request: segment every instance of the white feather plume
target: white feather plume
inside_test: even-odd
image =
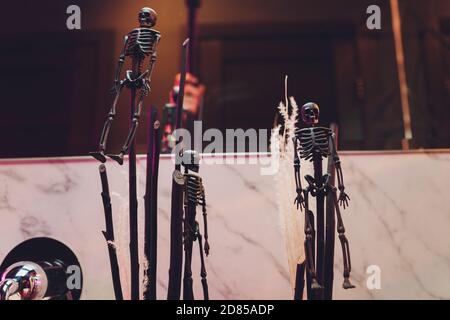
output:
[[[285,104],[281,101],[278,107],[279,113],[284,121],[284,129],[279,124],[271,131],[271,155],[274,160],[279,162],[279,169],[274,177],[276,185],[276,196],[281,228],[285,241],[286,248],[290,273],[290,281],[292,289],[295,290],[295,281],[297,265],[305,260],[304,244],[304,224],[301,213],[293,202],[296,197],[296,188],[293,163],[294,155],[294,147],[292,137],[294,137],[296,124],[298,117],[298,107],[293,98],[288,99],[287,90],[287,76],[286,79],[286,89]],[[289,111],[289,100],[291,107]]]
[[[127,199],[117,192],[111,192],[112,200],[115,205],[116,211],[113,211],[115,228],[115,244],[117,251],[117,253],[121,283],[123,294],[125,300],[130,300],[131,298],[130,289],[131,291],[130,278],[129,249],[129,214],[128,216],[129,208]]]

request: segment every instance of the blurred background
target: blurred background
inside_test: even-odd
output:
[[[284,97],[284,75],[289,75],[289,94],[295,96],[299,105],[309,101],[316,101],[321,107],[321,122],[325,125],[335,121],[340,127],[340,148],[346,150],[370,150],[401,149],[404,134],[403,115],[389,0],[226,0],[202,0],[198,13],[198,40],[194,58],[197,63],[195,74],[206,87],[203,120],[203,128],[272,128],[277,105]],[[138,151],[143,152],[146,148],[148,106],[153,105],[161,109],[168,100],[175,75],[179,72],[181,44],[187,33],[187,14],[186,0],[93,0],[51,1],[16,0],[1,2],[0,19],[0,157],[23,157],[84,155],[96,149],[100,132],[110,107],[114,73],[125,35],[138,25],[137,14],[141,7],[150,6],[158,12],[157,28],[162,35],[151,85],[152,91],[146,101],[137,141]],[[411,148],[450,148],[450,0],[399,0],[412,135]],[[129,103],[128,92],[124,90],[119,107],[119,114],[114,122],[109,149],[118,151],[128,132]],[[81,30],[68,30],[66,26],[66,8],[73,3],[81,7]],[[368,30],[366,8],[373,3],[381,7],[381,30]]]

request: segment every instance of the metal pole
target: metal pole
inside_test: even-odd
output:
[[[396,59],[399,83],[402,112],[404,131],[404,138],[402,141],[402,146],[403,150],[408,150],[410,147],[410,141],[412,138],[410,108],[408,96],[408,86],[407,84],[403,43],[402,36],[402,30],[400,13],[398,0],[390,0],[392,24],[394,39]]]

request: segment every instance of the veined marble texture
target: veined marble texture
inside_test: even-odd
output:
[[[342,290],[342,264],[340,244],[336,238],[334,299],[450,299],[450,199],[448,191],[450,184],[450,152],[429,152],[409,153],[396,152],[388,153],[340,152],[347,191],[351,198],[350,208],[342,211],[352,257],[352,281],[358,288],[351,290]],[[100,195],[101,189],[97,162],[85,157],[53,159],[0,160],[0,262],[18,243],[34,237],[49,237],[61,241],[74,251],[81,263],[84,279],[82,299],[114,299],[106,244],[101,232],[104,228],[104,214]],[[273,177],[260,174],[260,164],[248,164],[248,158],[241,159],[247,164],[201,164],[200,173],[204,181],[207,195],[211,255],[206,259],[211,299],[292,299],[284,241],[279,226]],[[171,158],[163,157],[160,161],[158,210],[158,299],[166,299],[169,256],[169,227],[172,163]],[[107,165],[112,200],[116,238],[119,247],[122,281],[127,288],[129,260],[126,255],[128,222],[128,167],[126,162],[122,167],[109,161]],[[143,230],[143,195],[145,191],[145,157],[138,156],[138,186],[140,226]],[[366,283],[369,276],[366,271],[373,264],[381,269],[381,289],[368,290]],[[194,255],[193,271],[196,297],[202,299],[200,282],[198,256]]]

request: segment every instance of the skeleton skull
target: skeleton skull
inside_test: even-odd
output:
[[[319,106],[314,103],[310,102],[305,104],[304,104],[301,109],[301,114],[303,122],[308,125],[313,125],[318,123],[319,119]]]
[[[148,7],[145,7],[140,10],[139,15],[139,22],[141,27],[153,27],[156,23],[157,19],[157,15],[156,11]]]

